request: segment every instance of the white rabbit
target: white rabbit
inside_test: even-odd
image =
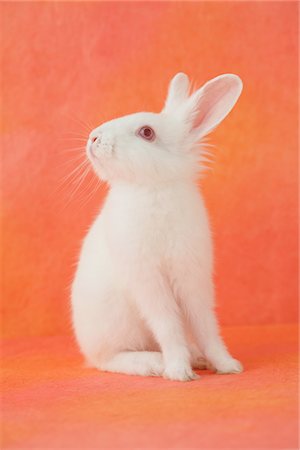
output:
[[[164,109],[159,113],[138,113],[112,120],[94,129],[89,136],[86,149],[89,158],[98,176],[109,183],[110,189],[103,208],[85,238],[72,290],[72,310],[74,330],[81,350],[89,363],[100,370],[138,375],[157,375],[173,380],[187,381],[199,378],[191,368],[202,368],[205,364],[220,373],[236,373],[242,371],[242,365],[229,354],[220,336],[214,310],[214,291],[212,271],[213,256],[210,230],[205,207],[197,186],[197,179],[201,149],[197,143],[220,123],[234,106],[242,90],[242,82],[238,76],[231,74],[222,75],[208,82],[200,89],[190,94],[189,78],[180,72],[171,81]]]

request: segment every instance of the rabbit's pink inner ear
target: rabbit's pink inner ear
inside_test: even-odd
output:
[[[192,129],[201,135],[203,135],[209,132],[213,129],[224,119],[234,106],[242,90],[242,82],[238,76],[229,74],[231,75],[222,75],[208,82],[198,91],[193,94],[191,101],[192,110],[191,115]]]

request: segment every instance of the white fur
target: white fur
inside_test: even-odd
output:
[[[241,80],[235,75],[222,75],[209,82],[201,89],[189,96],[189,81],[185,74],[177,74],[171,81],[165,107],[161,113],[138,113],[110,121],[93,130],[87,144],[87,154],[97,174],[110,184],[110,190],[102,209],[85,238],[72,290],[72,305],[74,330],[81,350],[90,364],[102,370],[140,375],[156,375],[175,380],[185,381],[198,378],[191,368],[211,367],[220,373],[233,373],[242,371],[242,365],[230,356],[220,336],[214,310],[214,291],[212,275],[213,258],[210,231],[205,207],[196,183],[201,155],[197,141],[214,128],[232,109],[242,90]],[[146,124],[155,130],[156,140],[149,142],[138,135],[137,131]]]

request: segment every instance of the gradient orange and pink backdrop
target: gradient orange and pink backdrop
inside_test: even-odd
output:
[[[155,2],[151,3],[47,2],[1,2],[2,16],[2,123],[1,134],[3,233],[2,331],[5,338],[1,448],[82,448],[252,448],[297,448],[297,224],[297,2]],[[226,342],[233,354],[244,363],[245,373],[224,376],[201,370],[201,380],[190,383],[179,383],[151,377],[146,378],[107,373],[84,367],[70,329],[69,291],[82,239],[105,197],[105,188],[92,194],[95,181],[92,175],[74,192],[77,184],[65,179],[80,162],[80,150],[70,151],[82,141],[65,139],[78,133],[85,138],[89,132],[85,123],[97,125],[114,117],[142,110],[159,111],[163,105],[169,80],[178,71],[187,72],[197,86],[222,73],[234,72],[244,80],[244,91],[234,110],[209,139],[216,146],[213,168],[201,182],[214,233],[218,311]]]
[[[4,239],[4,305],[3,320],[5,336],[70,333],[68,291],[82,238],[103,200],[103,190],[88,198],[89,188],[85,182],[70,199],[74,185],[60,185],[65,176],[75,168],[74,153],[64,151],[80,143],[63,139],[72,132],[88,135],[80,120],[95,125],[114,117],[137,111],[159,111],[163,104],[169,79],[178,71],[185,71],[197,85],[221,73],[234,72],[244,80],[244,91],[234,110],[210,139],[216,145],[214,162],[202,185],[215,235],[216,283],[221,323],[231,325],[296,321],[296,238],[297,118],[297,3],[237,3],[11,3],[1,4],[4,13],[2,50],[3,66],[2,94],[4,114],[1,134],[2,148]]]

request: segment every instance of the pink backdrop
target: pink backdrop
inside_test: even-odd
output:
[[[80,243],[103,198],[104,189],[88,198],[90,177],[70,199],[71,183],[59,187],[63,178],[75,168],[74,153],[65,152],[67,148],[78,146],[78,141],[63,140],[71,131],[87,136],[86,125],[78,124],[77,119],[96,125],[113,117],[141,110],[157,111],[162,107],[169,79],[178,71],[186,71],[198,85],[223,72],[239,73],[244,82],[244,92],[235,109],[210,139],[216,146],[214,167],[202,184],[215,236],[216,264],[216,282],[221,323],[229,324],[296,322],[297,277],[296,235],[297,167],[297,3],[291,3],[230,3],[12,3],[0,4],[4,12],[2,49],[3,61],[2,102],[5,107],[1,134],[2,150],[4,237],[4,332],[6,336],[69,333],[69,290]]]

